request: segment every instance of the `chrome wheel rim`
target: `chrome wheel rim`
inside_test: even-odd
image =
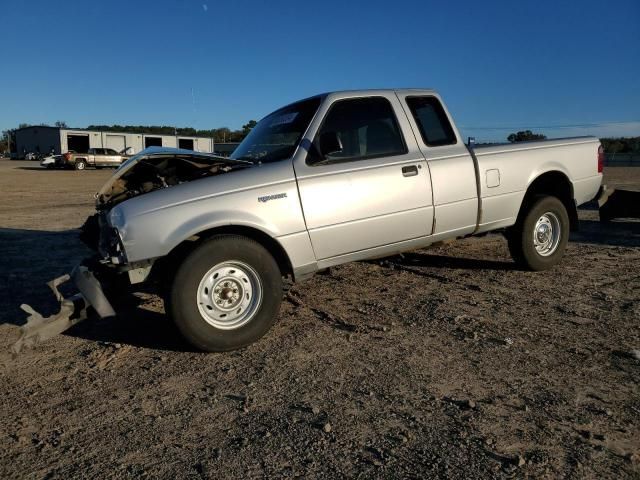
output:
[[[197,303],[200,314],[207,323],[219,329],[229,330],[241,327],[250,321],[255,315],[261,305],[262,297],[262,285],[259,277],[253,268],[243,262],[235,261],[228,261],[216,265],[205,274],[200,282],[197,293]]]
[[[85,166],[86,165],[82,162],[79,162],[77,165],[77,169],[80,170],[84,170]]]
[[[560,222],[558,217],[554,213],[546,212],[537,220],[533,233],[533,238],[534,246],[538,254],[545,257],[553,254],[556,250],[560,242],[561,232]]]

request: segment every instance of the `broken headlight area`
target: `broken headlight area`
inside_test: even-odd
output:
[[[87,219],[80,229],[80,238],[82,242],[99,255],[100,258],[115,265],[122,265],[127,263],[126,255],[120,233],[117,228],[111,226],[106,218],[106,212],[99,212],[87,218]]]

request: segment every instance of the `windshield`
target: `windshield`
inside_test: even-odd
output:
[[[245,160],[256,162],[271,162],[291,157],[319,106],[321,101],[320,97],[314,97],[288,106],[274,112],[262,119],[251,131],[235,150],[231,156],[232,159]]]

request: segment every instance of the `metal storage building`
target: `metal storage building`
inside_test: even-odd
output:
[[[12,151],[21,156],[27,153],[48,153],[52,150],[56,155],[71,150],[84,153],[90,148],[111,148],[117,151],[122,151],[126,149],[128,154],[134,154],[150,146],[157,146],[174,147],[197,151],[210,153],[214,152],[215,146],[212,138],[177,135],[144,134],[140,133],[95,131],[44,126],[29,126],[15,131],[13,140]]]

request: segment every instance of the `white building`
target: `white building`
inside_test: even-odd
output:
[[[111,148],[119,152],[126,149],[128,154],[134,154],[150,146],[157,146],[174,147],[197,151],[210,153],[214,152],[214,143],[212,138],[177,135],[168,135],[80,130],[66,128],[43,126],[29,126],[15,131],[13,140],[12,151],[21,156],[27,153],[48,153],[52,151],[57,154],[64,153],[71,150],[81,153],[87,152],[89,148]]]

